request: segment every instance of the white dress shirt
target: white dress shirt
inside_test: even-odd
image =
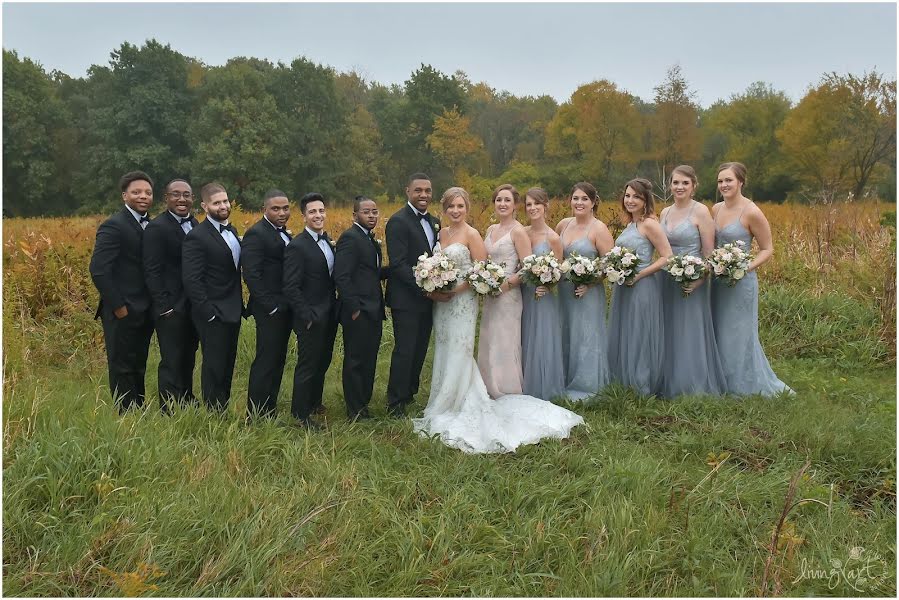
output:
[[[125,206],[128,210],[134,217],[137,221],[139,225],[144,230],[149,221],[141,221],[142,218],[146,217],[146,214],[142,215],[136,211],[126,204]]]
[[[206,216],[215,226],[224,240],[231,250],[232,255],[235,267],[236,270],[239,264],[241,248],[240,247],[240,243],[236,236],[231,231],[227,229],[223,231],[220,228],[221,225],[227,225],[227,223],[220,222],[208,215]]]
[[[320,237],[319,234],[312,230],[308,226],[304,228],[311,235],[314,240],[317,240],[317,244],[321,250],[327,262],[329,274],[333,276],[334,258],[334,253],[328,241]]]
[[[435,233],[429,221],[424,219],[420,219],[420,224],[426,235],[429,242],[430,247],[433,248],[435,243]],[[420,212],[410,203],[412,202],[407,202],[407,205],[414,211],[417,216],[420,216],[425,213]]]
[[[190,221],[180,222],[182,218],[178,215],[170,211],[167,212],[171,215],[177,220],[178,220],[181,228],[185,234],[189,233],[192,229],[192,225]],[[190,215],[184,218],[190,218]]]

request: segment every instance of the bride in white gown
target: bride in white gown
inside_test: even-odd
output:
[[[521,445],[532,444],[544,438],[566,438],[573,427],[584,422],[581,416],[549,402],[528,395],[504,395],[495,400],[490,398],[474,358],[475,330],[478,313],[478,298],[464,282],[446,294],[434,294],[434,316],[435,350],[429,399],[422,418],[412,419],[414,430],[427,437],[438,436],[443,443],[467,453],[490,453],[513,452]],[[452,225],[440,231],[440,247],[464,274],[470,268],[473,260],[484,260],[487,254],[479,232],[466,223],[469,206],[468,194],[462,188],[452,187],[444,195],[441,204]]]

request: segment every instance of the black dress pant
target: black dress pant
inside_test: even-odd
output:
[[[148,353],[153,330],[153,325],[148,311],[135,312],[129,311],[128,315],[120,320],[111,313],[103,313],[102,320],[107,357],[110,389],[114,402],[121,414],[133,406],[141,407],[145,397],[145,376]]]
[[[431,310],[420,312],[392,309],[392,315],[395,343],[391,361],[387,393],[388,409],[401,407],[412,402],[413,396],[418,392],[422,367],[427,353],[433,321],[433,314]]]
[[[322,404],[323,388],[326,374],[332,359],[333,348],[338,324],[335,318],[313,323],[309,329],[303,326],[296,329],[298,358],[294,373],[291,411],[293,416],[299,419],[305,419],[309,417],[313,409]]]
[[[193,393],[193,375],[199,339],[194,323],[188,314],[176,310],[165,316],[157,316],[155,326],[161,357],[158,369],[158,385],[161,409],[167,414],[175,403],[195,403],[196,399]]]
[[[286,359],[288,343],[292,330],[292,318],[289,310],[279,310],[273,315],[269,315],[261,309],[253,312],[256,325],[256,354],[250,370],[249,376],[247,409],[249,415],[257,415],[273,416],[275,412]]]
[[[344,354],[342,382],[347,412],[350,418],[356,416],[362,409],[367,407],[371,399],[376,370],[378,353],[382,334],[382,319],[361,311],[355,322],[347,315],[341,321],[343,330]]]
[[[213,410],[224,411],[227,407],[230,395],[234,367],[236,359],[238,339],[241,325],[240,321],[233,323],[224,322],[217,316],[211,323],[201,319],[194,319],[199,335],[202,352],[201,385],[203,398],[207,407]]]

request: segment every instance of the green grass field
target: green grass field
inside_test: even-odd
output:
[[[687,398],[667,402],[611,387],[590,407],[574,407],[587,421],[569,439],[525,447],[514,455],[469,456],[413,434],[409,422],[384,419],[384,399],[392,333],[385,331],[373,404],[376,421],[348,424],[342,402],[339,357],[331,367],[326,388],[327,431],[312,434],[291,425],[288,402],[295,348],[293,341],[276,422],[243,423],[247,377],[254,346],[253,320],[243,323],[231,410],[223,417],[192,408],[164,418],[154,397],[147,408],[120,418],[109,403],[102,349],[89,317],[28,330],[11,310],[4,313],[3,591],[6,595],[315,596],[654,596],[833,595],[894,596],[896,592],[896,460],[895,366],[890,349],[878,338],[876,309],[838,294],[802,299],[785,287],[765,286],[762,301],[763,342],[777,374],[797,390],[795,398]],[[810,461],[790,501],[792,507],[771,546],[792,479]],[[153,343],[147,389],[155,393],[158,355]],[[421,411],[427,398],[429,361],[415,409]]]

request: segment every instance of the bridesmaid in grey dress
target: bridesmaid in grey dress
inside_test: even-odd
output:
[[[714,281],[712,288],[712,313],[716,339],[729,393],[740,395],[760,394],[764,396],[771,396],[784,392],[793,393],[792,389],[779,380],[771,368],[759,341],[758,332],[758,282],[756,269],[773,257],[773,247],[770,225],[761,210],[741,193],[746,181],[746,167],[739,162],[728,162],[719,166],[717,180],[718,190],[724,199],[712,208],[716,231],[716,246],[741,240],[750,248],[754,237],[760,250],[749,266],[747,275],[731,288],[726,281]]]
[[[683,295],[680,284],[666,273],[662,277],[664,326],[665,340],[661,395],[670,398],[685,394],[723,395],[726,391],[726,384],[717,347],[711,313],[710,294],[711,284],[705,279],[696,281],[687,288],[688,296]],[[690,255],[707,258],[714,247],[715,227],[708,208],[692,198],[698,183],[694,169],[686,164],[672,170],[670,186],[674,201],[673,205],[664,209],[661,214],[661,223],[675,256]]]
[[[592,397],[609,383],[610,375],[606,353],[606,304],[605,289],[601,282],[588,286],[582,285],[576,286],[564,279],[558,286],[562,326],[562,349],[565,372],[565,394],[571,401],[583,401]],[[573,186],[570,202],[574,216],[561,220],[555,230],[560,236],[565,258],[575,252],[586,257],[593,257],[607,253],[612,248],[612,237],[606,225],[594,216],[598,206],[598,198],[594,186],[587,182],[579,182]]]
[[[521,287],[523,305],[521,329],[523,380],[523,390],[525,394],[547,400],[565,394],[565,377],[562,359],[562,343],[559,334],[561,327],[558,294],[548,293],[548,288],[541,286],[535,287],[522,282]],[[542,188],[533,188],[527,191],[525,207],[530,223],[525,229],[529,237],[534,254],[547,254],[552,252],[559,261],[563,255],[560,237],[545,222],[549,201],[547,193]]]
[[[664,328],[663,324],[660,271],[671,255],[671,249],[666,236],[654,213],[652,185],[647,179],[638,178],[627,182],[621,202],[627,219],[631,221],[615,241],[616,245],[628,247],[639,256],[638,273],[630,284],[614,286],[608,329],[608,359],[613,381],[619,382],[644,395],[660,394],[664,346]],[[659,254],[659,259],[652,261],[654,249]]]

